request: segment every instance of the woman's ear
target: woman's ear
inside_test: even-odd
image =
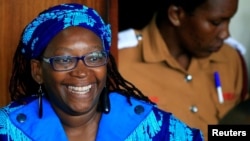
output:
[[[180,7],[173,5],[171,5],[168,10],[168,13],[169,21],[173,24],[171,25],[178,26],[181,24],[181,19],[184,13],[183,9]]]
[[[35,59],[31,59],[31,74],[34,80],[39,84],[43,83],[42,74],[41,62],[40,61]]]

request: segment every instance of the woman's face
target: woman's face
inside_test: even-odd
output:
[[[55,109],[63,111],[73,115],[78,115],[86,113],[90,111],[95,112],[99,99],[99,97],[105,85],[106,81],[107,69],[106,65],[95,67],[90,67],[86,66],[82,60],[79,60],[76,67],[74,69],[65,71],[58,71],[54,70],[50,64],[45,62],[42,63],[42,73],[43,83],[49,96],[50,101]],[[48,45],[43,55],[44,57],[48,58],[58,56],[75,56],[80,57],[92,52],[99,51],[103,51],[103,45],[101,40],[96,34],[89,30],[84,28],[78,27],[71,27],[62,31],[56,36],[54,37]]]
[[[238,0],[208,0],[196,9],[192,15],[185,14],[182,19],[182,23],[178,30],[179,38],[182,42],[182,46],[192,54],[197,57],[207,57],[212,53],[217,51],[221,48],[224,41],[230,34],[229,31],[229,26],[230,20],[237,10]]]

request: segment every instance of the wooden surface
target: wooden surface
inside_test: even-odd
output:
[[[118,29],[117,24],[118,20],[117,19],[117,0],[0,0],[0,48],[0,88],[1,92],[0,101],[0,106],[6,105],[10,101],[9,96],[8,86],[11,73],[12,66],[12,58],[20,38],[21,33],[24,27],[34,18],[42,11],[47,8],[55,5],[61,3],[75,2],[76,3],[84,4],[97,10],[102,17],[109,23],[111,24],[112,32],[112,44],[111,51],[117,59],[117,33]]]

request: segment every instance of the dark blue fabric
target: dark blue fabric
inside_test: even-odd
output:
[[[39,57],[44,50],[47,46],[51,39],[58,34],[62,30],[71,26],[77,26],[85,28],[90,30],[96,34],[102,41],[104,50],[109,51],[111,44],[111,31],[109,23],[106,25],[101,17],[94,9],[87,7],[83,5],[72,3],[63,4],[52,7],[40,13],[31,23],[27,25],[23,32],[21,45],[22,47],[22,52],[25,56],[25,57],[30,59]]]

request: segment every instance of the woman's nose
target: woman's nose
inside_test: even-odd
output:
[[[222,28],[221,33],[220,31],[219,37],[224,40],[230,36],[229,27],[229,23],[226,23]]]
[[[87,66],[84,64],[83,60],[79,59],[81,60],[78,60],[78,61],[75,68],[71,71],[72,75],[78,77],[84,77],[88,75],[88,70],[89,70]]]

